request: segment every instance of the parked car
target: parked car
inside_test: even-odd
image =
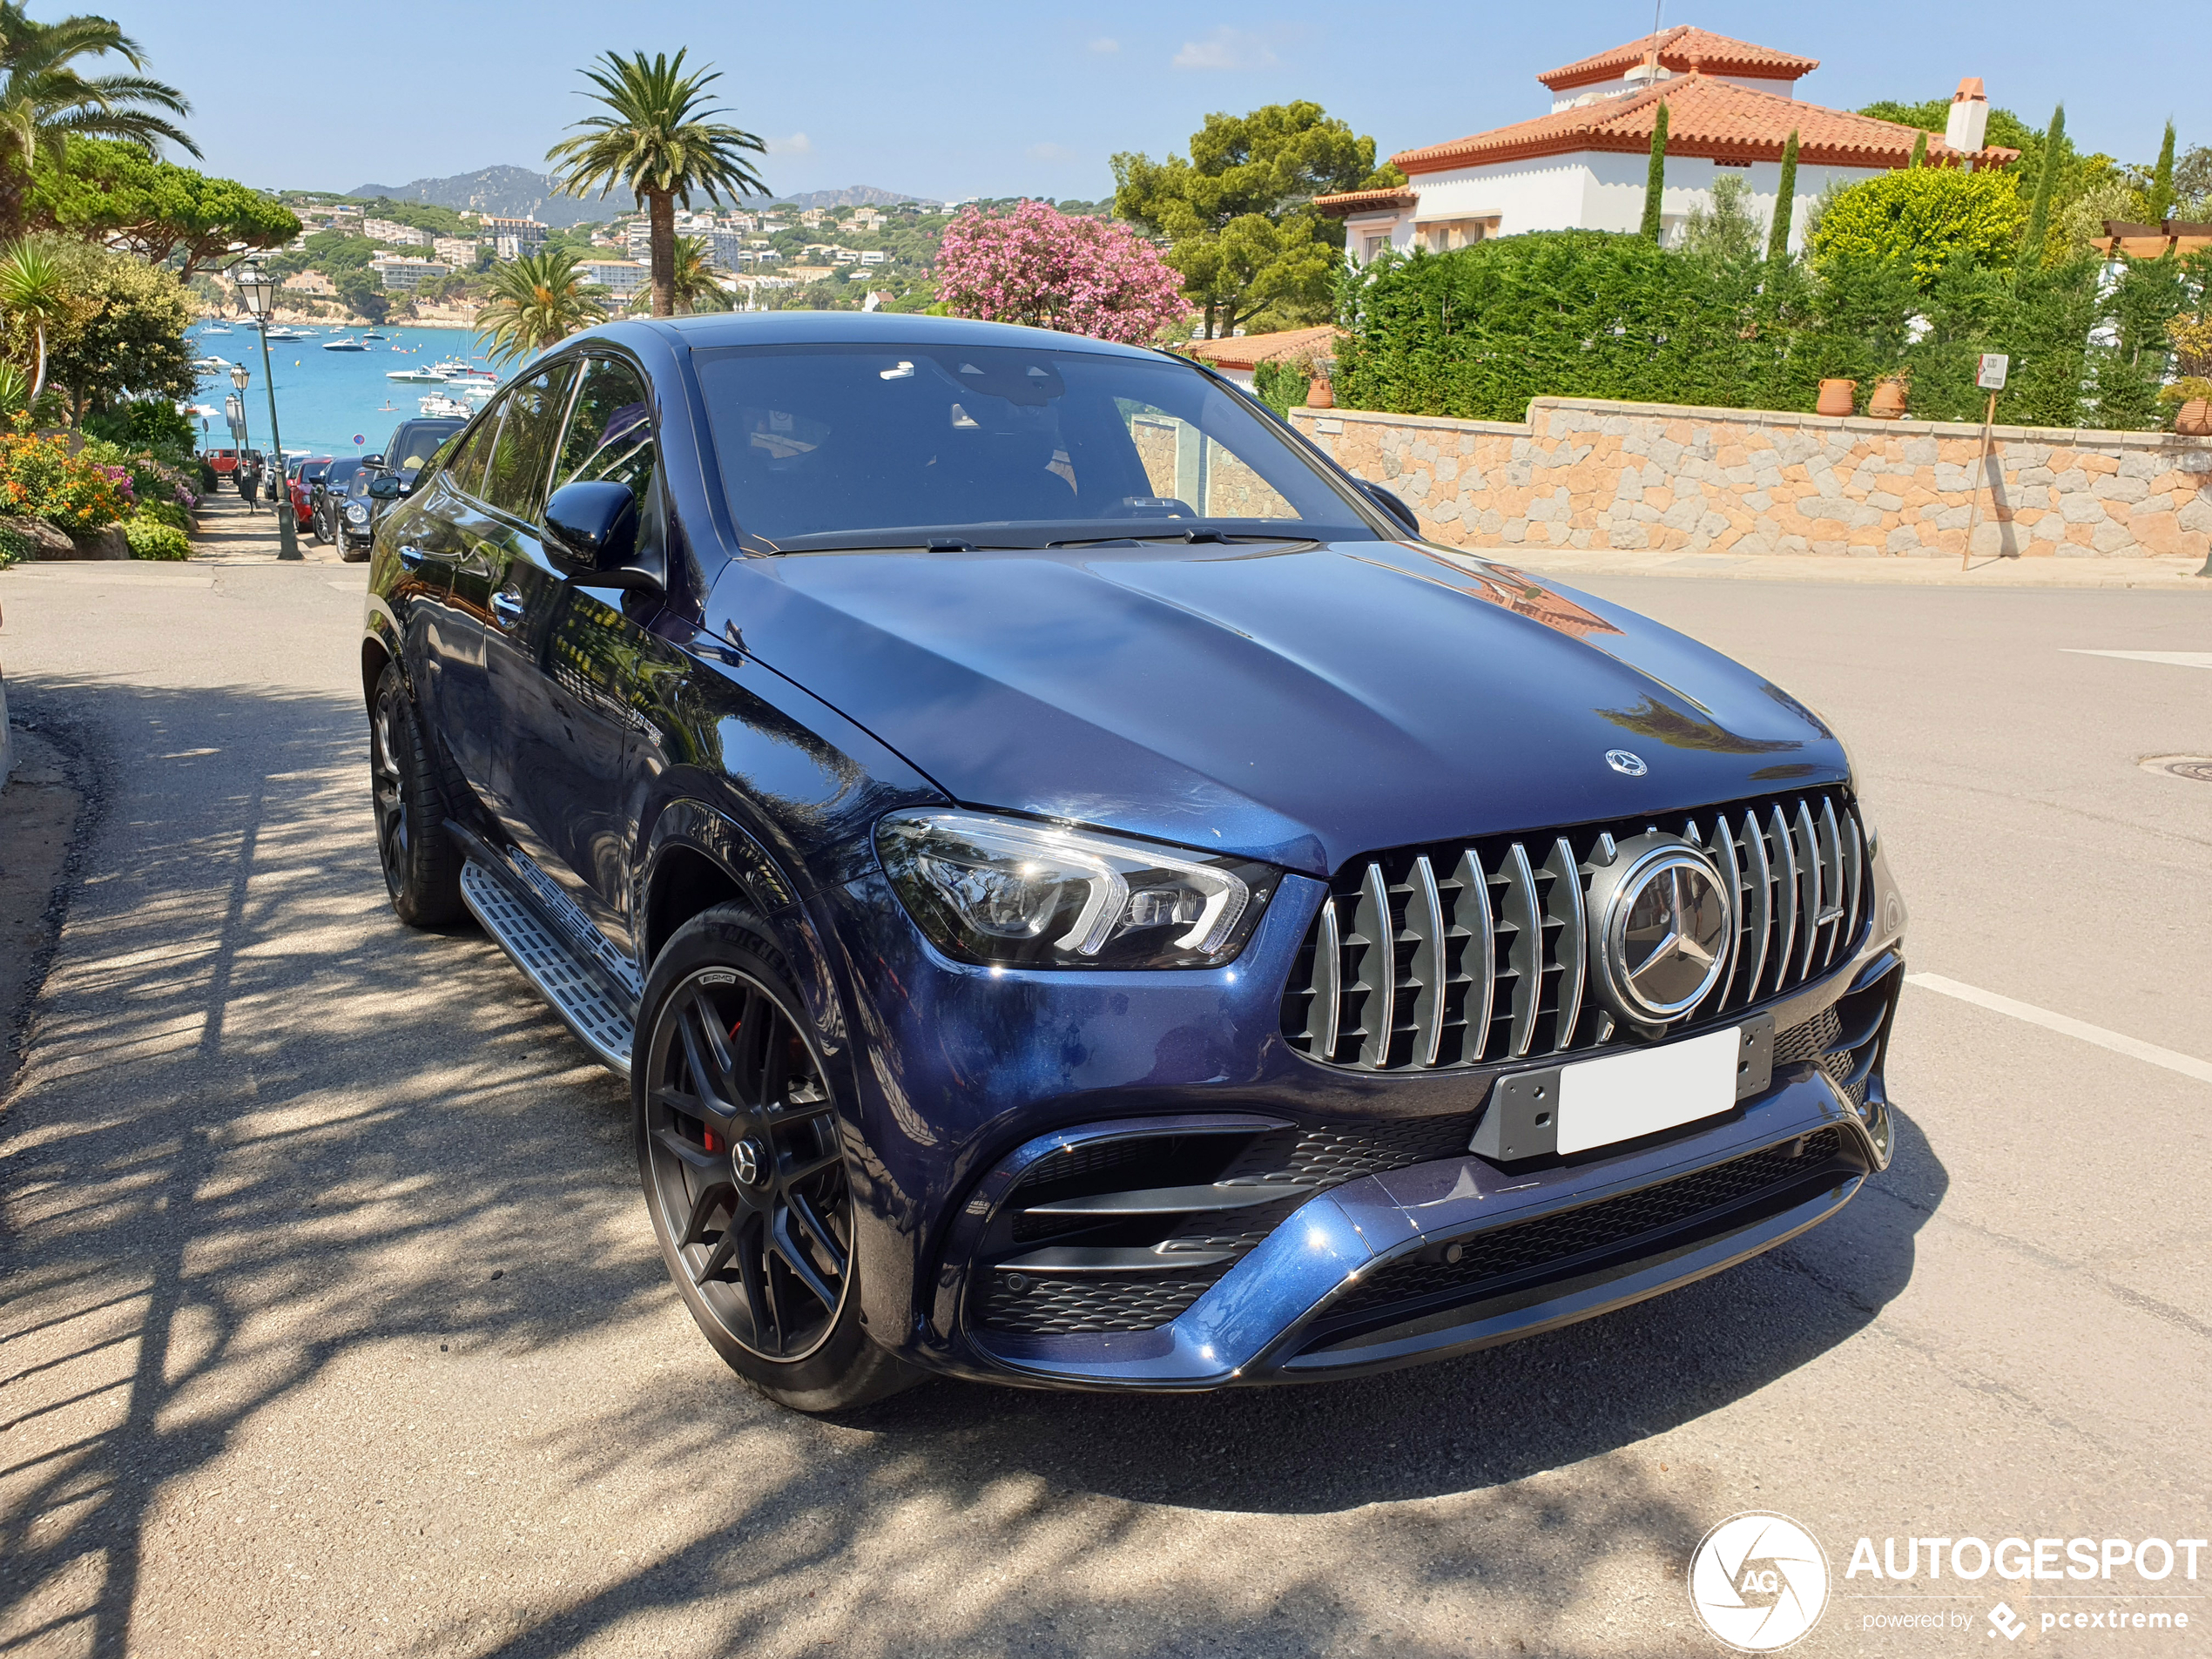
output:
[[[364,558],[375,526],[391,505],[410,495],[420,475],[442,445],[459,433],[468,422],[460,417],[430,416],[409,419],[400,423],[384,450],[364,458],[364,493],[368,511],[366,533],[354,527],[353,515],[347,510],[348,536]],[[341,546],[341,556],[353,560],[354,551]]]
[[[295,521],[302,524],[308,523],[312,511],[314,484],[324,475],[332,462],[331,456],[294,458],[288,465],[287,475]]]
[[[617,322],[568,340],[521,374],[378,526],[361,654],[377,843],[395,912],[427,928],[472,912],[594,1055],[628,1079],[644,1197],[675,1288],[710,1343],[769,1397],[805,1410],[849,1406],[928,1372],[1044,1386],[1182,1390],[1352,1375],[1459,1353],[1634,1303],[1767,1250],[1839,1210],[1891,1157],[1884,1059],[1903,971],[1904,908],[1839,740],[1818,715],[1752,671],[1622,608],[1481,556],[1427,543],[1394,496],[1354,479],[1218,374],[1171,356],[1056,334],[910,315],[788,312]]]
[[[219,475],[228,477],[237,468],[240,452],[235,448],[205,449],[202,454],[212,470]]]
[[[341,456],[332,460],[320,476],[312,481],[307,521],[314,539],[319,543],[330,543],[338,540],[338,517],[350,482],[364,467],[360,456]]]

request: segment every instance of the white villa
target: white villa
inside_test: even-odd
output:
[[[1658,105],[1667,104],[1669,124],[1662,220],[1669,240],[1694,207],[1710,205],[1714,180],[1729,173],[1745,180],[1753,218],[1769,224],[1779,187],[1779,162],[1792,130],[1800,142],[1791,221],[1791,246],[1800,246],[1807,208],[1831,184],[1844,185],[1908,165],[1919,129],[1798,101],[1794,83],[1817,67],[1817,61],[1680,25],[1536,77],[1552,92],[1551,112],[1513,125],[1393,156],[1406,186],[1317,197],[1316,207],[1346,222],[1348,250],[1364,261],[1386,245],[1406,251],[1419,244],[1438,253],[1516,232],[1582,228],[1632,233],[1641,224],[1649,147]],[[2013,160],[2018,152],[1984,145],[1988,107],[1979,78],[1961,81],[1945,136],[1927,135],[1926,165],[1987,166]]]

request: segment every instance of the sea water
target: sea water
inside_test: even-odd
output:
[[[475,334],[465,329],[395,327],[377,329],[386,339],[365,341],[362,353],[325,351],[325,342],[350,336],[359,341],[361,330],[310,324],[317,332],[308,339],[269,341],[268,354],[274,378],[278,421],[287,453],[337,455],[381,452],[401,421],[418,416],[422,397],[442,392],[439,384],[390,381],[386,375],[394,368],[422,368],[453,358],[477,368],[491,367]],[[245,364],[252,376],[244,398],[250,448],[269,448],[269,398],[258,333],[234,324],[230,334],[203,334],[204,325],[195,325],[187,336],[192,354]],[[228,447],[231,441],[222,407],[233,388],[228,368],[203,372],[192,402],[214,413],[193,416],[201,447]]]

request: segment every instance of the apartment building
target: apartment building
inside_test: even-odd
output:
[[[364,218],[360,233],[380,244],[398,246],[427,246],[431,239],[428,233],[415,227],[377,218]]]
[[[419,287],[423,282],[452,275],[452,268],[438,261],[407,256],[379,255],[370,260],[369,268],[378,275],[382,286],[388,290],[411,291]]]

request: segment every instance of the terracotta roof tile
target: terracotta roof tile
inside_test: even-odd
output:
[[[1778,159],[1791,130],[1799,132],[1801,162],[1870,168],[1901,168],[1908,164],[1919,128],[1823,107],[1693,73],[1645,91],[1570,109],[1452,142],[1400,153],[1392,160],[1411,175],[1529,157],[1588,151],[1643,152],[1649,149],[1657,106],[1663,100],[1669,110],[1669,154],[1733,161]],[[1959,158],[1939,134],[1927,134],[1927,160],[1939,166]],[[1986,165],[2016,159],[2018,152],[1991,145],[1972,158]]]
[[[1193,341],[1184,349],[1190,354],[1219,368],[1253,369],[1263,361],[1287,361],[1327,354],[1344,331],[1332,325],[1236,337]]]
[[[1313,206],[1326,216],[1340,218],[1360,212],[1413,206],[1418,199],[1415,192],[1403,185],[1321,195],[1312,199]]]
[[[1792,81],[1818,67],[1818,61],[1717,35],[1687,24],[1662,30],[1657,37],[1660,65],[1681,74],[1701,65],[1709,73]],[[1646,37],[1536,77],[1555,91],[1620,78],[1626,71],[1644,61],[1652,50],[1654,37]]]

